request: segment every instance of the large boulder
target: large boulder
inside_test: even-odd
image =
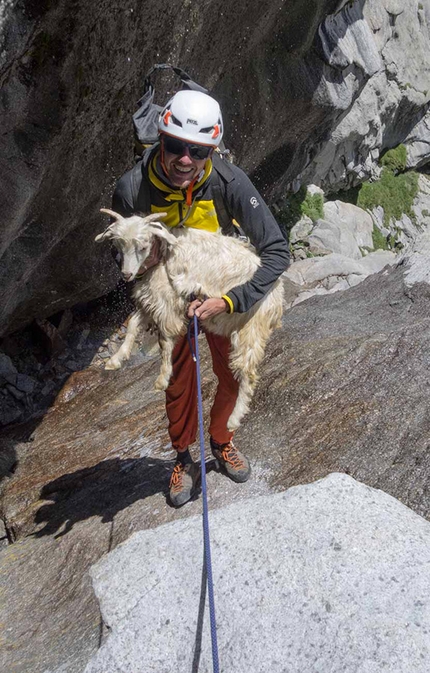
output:
[[[321,481],[277,494],[237,503],[211,513],[212,560],[220,670],[302,673],[307,670],[332,671],[386,671],[390,673],[427,673],[430,666],[430,523],[381,491],[367,487],[343,474],[332,474]],[[211,634],[206,594],[199,576],[203,571],[202,526],[200,516],[137,533],[90,570],[109,634],[83,673],[143,673],[148,670],[175,671],[212,670]]]
[[[290,307],[315,295],[329,294],[348,289],[364,281],[369,275],[379,272],[387,266],[394,264],[397,260],[394,252],[383,250],[377,250],[359,259],[355,259],[334,252],[323,256],[312,257],[293,263],[284,274],[285,278],[296,285],[296,290],[294,294],[290,293],[286,298],[287,306]]]

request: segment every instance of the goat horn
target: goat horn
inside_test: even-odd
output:
[[[105,213],[111,216],[116,220],[118,221],[122,219],[122,216],[117,213],[116,212],[109,209],[102,208],[101,207],[100,212]]]
[[[157,222],[160,218],[167,216],[167,212],[158,212],[160,213],[155,213],[145,216],[144,219],[145,223],[153,223]]]

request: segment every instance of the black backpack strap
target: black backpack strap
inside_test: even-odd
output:
[[[221,185],[219,180],[211,186],[212,188],[213,199],[219,224],[222,230],[223,234],[231,236],[235,234],[235,228],[233,224],[232,218],[228,211],[225,201],[225,185]]]
[[[181,68],[167,63],[163,63],[161,64],[155,64],[148,72],[145,76],[144,85],[144,89],[145,93],[150,90],[153,94],[153,87],[151,77],[153,73],[159,70],[171,70],[179,77],[182,82],[182,88],[202,92],[208,94],[209,90],[197,83]]]
[[[133,167],[131,174],[131,186],[133,203],[135,204],[135,211],[145,214],[150,214],[151,210],[151,205],[150,184],[147,175],[147,167],[153,155],[157,150],[159,143],[157,143],[145,150],[145,151],[141,160]]]
[[[240,238],[247,239],[246,235],[239,225],[234,219],[228,209],[226,194],[226,187],[228,183],[236,179],[228,161],[221,158],[218,152],[214,152],[212,159],[214,171],[214,176],[216,179],[212,181],[211,186],[215,208],[217,213],[218,220],[223,234]]]

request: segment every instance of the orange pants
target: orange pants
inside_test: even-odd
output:
[[[198,425],[196,365],[192,358],[187,338],[185,335],[179,339],[175,346],[172,357],[173,372],[166,393],[166,409],[169,422],[169,433],[173,447],[178,451],[183,451],[196,440]],[[210,414],[210,424],[209,431],[212,438],[220,444],[229,442],[233,435],[227,428],[227,421],[235,405],[237,397],[239,384],[234,378],[228,364],[230,340],[224,337],[204,332],[211,352],[214,372],[218,378],[218,387]],[[192,342],[194,348],[194,336]]]

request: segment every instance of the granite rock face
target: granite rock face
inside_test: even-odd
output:
[[[228,123],[228,142],[246,169],[253,171],[272,152],[283,154],[277,172],[283,175],[295,139],[294,120],[306,120],[297,145],[313,132],[315,123],[323,120],[326,110],[313,110],[311,100],[323,65],[312,47],[320,21],[338,6],[336,0],[308,4],[298,0],[281,2],[276,8],[267,3],[241,1],[223,8],[221,15],[213,4],[194,6],[180,0],[171,1],[161,12],[159,3],[130,0],[122,4],[106,0],[99,6],[78,4],[73,0],[35,3],[25,0],[19,3],[2,3],[0,64],[2,148],[0,155],[0,188],[3,198],[3,221],[0,244],[0,335],[18,328],[36,317],[42,318],[79,302],[102,295],[118,281],[108,250],[100,251],[94,243],[94,236],[105,224],[98,208],[109,205],[115,181],[134,163],[131,116],[142,93],[144,76],[154,63],[169,62],[183,66],[200,82],[212,89],[223,105]],[[178,82],[160,79],[157,85],[161,103]],[[301,103],[284,101],[285,86],[301,91]],[[261,128],[261,116],[268,105],[273,111]],[[280,127],[289,129],[289,138],[279,136]],[[272,128],[272,117],[278,119],[279,128]]]
[[[176,512],[165,501],[174,455],[168,440],[163,395],[152,390],[159,366],[158,359],[141,361],[136,357],[120,372],[85,370],[71,375],[46,416],[0,432],[0,447],[5,456],[6,475],[1,484],[0,514],[10,543],[0,554],[0,631],[4,668],[19,673],[81,673],[107,634],[90,586],[89,567],[135,532],[187,518],[201,511],[198,499]],[[261,376],[250,413],[236,436],[237,445],[250,457],[254,476],[245,484],[236,485],[209,465],[208,483],[210,507],[213,511],[245,499],[249,500],[320,479],[333,472],[343,472],[372,487],[384,490],[424,517],[430,518],[429,390],[430,354],[429,278],[430,253],[426,235],[399,262],[344,292],[311,298],[285,312],[284,327],[273,334],[260,372]],[[205,428],[215,386],[202,339]],[[197,460],[198,448],[192,445],[191,452]]]
[[[351,672],[384,670],[388,673],[427,673],[430,665],[430,523],[381,491],[367,487],[342,474],[332,474],[321,481],[277,494],[237,503],[211,513],[212,556],[220,670],[289,672],[318,671]],[[109,634],[101,648],[85,669],[85,673],[143,673],[150,670],[166,673],[174,668],[179,673],[212,669],[209,615],[200,579],[202,568],[202,518],[195,517],[136,534],[90,570]],[[178,583],[178,561],[181,579]]]
[[[318,182],[332,190],[373,175],[380,152],[411,136],[410,165],[426,163],[426,127],[420,125],[429,99],[428,44],[429,2],[399,4],[391,0],[357,0],[353,2],[284,0],[276,4],[240,0],[219,10],[212,2],[197,6],[177,0],[160,10],[160,4],[130,0],[120,5],[108,0],[97,6],[66,0],[56,2],[1,3],[0,28],[3,46],[0,57],[2,148],[0,152],[0,190],[4,199],[0,248],[0,334],[9,333],[37,318],[49,316],[69,306],[102,295],[119,280],[107,250],[99,250],[92,239],[104,224],[98,208],[109,205],[115,181],[133,162],[131,117],[142,91],[144,75],[155,62],[178,63],[219,98],[225,114],[227,144],[269,200],[282,196],[293,182]],[[172,89],[173,82],[161,80],[158,87],[161,103]]]
[[[341,11],[326,18],[318,29],[327,68],[315,95],[316,101],[323,100],[339,109],[337,119],[333,121],[328,137],[318,143],[299,179],[306,183],[310,181],[332,191],[357,184],[371,177],[378,177],[379,171],[377,160],[381,153],[404,142],[408,149],[408,167],[415,167],[427,163],[429,158],[427,109],[430,98],[430,65],[428,60],[430,7],[430,1],[404,3],[396,0],[359,0],[345,5]]]

